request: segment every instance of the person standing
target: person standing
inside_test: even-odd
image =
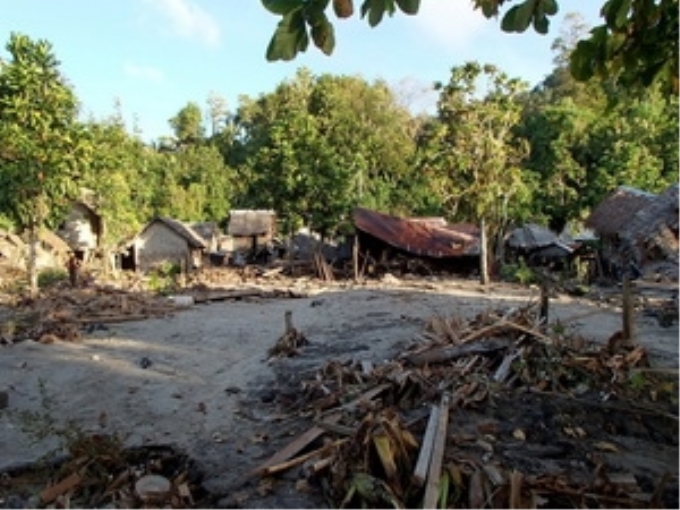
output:
[[[80,265],[80,260],[76,257],[74,253],[71,253],[68,260],[67,265],[71,287],[76,288],[78,281],[78,273]]]

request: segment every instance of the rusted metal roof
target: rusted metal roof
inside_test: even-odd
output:
[[[585,223],[586,227],[592,228],[602,237],[609,237],[620,234],[625,227],[630,223],[638,211],[650,203],[656,196],[655,194],[625,186],[621,186],[603,200],[600,204],[595,207]]]
[[[363,208],[355,208],[354,213],[354,224],[357,229],[378,239],[394,247],[415,255],[439,258],[456,257],[479,254],[479,238],[478,229],[471,224],[443,225],[440,220],[409,218],[410,219],[399,218]]]

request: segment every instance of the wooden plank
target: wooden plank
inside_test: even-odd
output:
[[[438,420],[438,407],[432,404],[426,431],[424,436],[414,472],[412,478],[413,483],[418,487],[422,486],[426,479],[432,453],[434,446],[434,441]]]
[[[53,501],[58,497],[66,493],[80,484],[82,480],[81,476],[78,472],[73,473],[56,484],[48,487],[43,490],[40,495],[42,502],[47,504]]]
[[[439,482],[447,435],[449,408],[451,400],[451,393],[445,392],[442,397],[438,413],[438,420],[433,449],[429,467],[423,507],[426,508],[436,508],[437,500],[439,492]]]
[[[278,465],[288,460],[326,432],[325,428],[317,426],[313,426],[273,455],[258,467],[252,471],[252,475],[260,475],[264,473],[273,466]],[[329,423],[336,423],[340,418],[340,414],[336,414],[327,417],[325,421]]]
[[[338,411],[343,410],[352,411],[360,404],[364,402],[368,402],[381,393],[393,385],[390,383],[383,383],[363,393],[353,400],[338,407],[332,408],[323,412],[320,416],[332,415]]]
[[[268,467],[260,473],[263,476],[267,476],[287,470],[317,456],[319,456],[347,441],[347,439],[341,439],[325,445],[315,450],[289,460]]]

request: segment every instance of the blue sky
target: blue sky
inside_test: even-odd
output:
[[[480,12],[472,10],[472,0],[423,0],[419,15],[409,16],[398,13],[373,29],[356,15],[348,20],[332,19],[336,32],[336,49],[329,58],[312,46],[291,62],[266,62],[265,51],[279,19],[263,8],[258,0],[20,0],[4,3],[0,18],[1,58],[7,58],[5,47],[11,32],[20,32],[34,39],[45,39],[51,43],[63,74],[75,90],[84,118],[103,119],[113,114],[118,100],[129,130],[135,122],[147,141],[172,134],[167,121],[191,100],[204,108],[211,92],[225,98],[230,111],[236,111],[240,95],[254,97],[273,91],[277,84],[293,76],[301,66],[317,75],[325,73],[362,76],[369,81],[383,79],[393,86],[415,112],[433,104],[433,94],[427,91],[435,81],[447,82],[451,68],[471,60],[494,64],[511,76],[521,78],[533,85],[541,81],[552,69],[551,43],[558,36],[564,14],[577,11],[590,26],[600,23],[599,12],[602,2],[591,0],[560,0],[560,11],[551,24],[550,34],[542,36],[529,31],[523,34],[501,33],[498,20],[486,20]],[[355,0],[356,12],[361,1]]]

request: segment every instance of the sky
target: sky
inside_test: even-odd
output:
[[[565,13],[579,13],[589,26],[600,24],[599,10],[603,2],[595,0],[559,0],[560,10],[552,19],[548,35],[535,34],[531,28],[523,34],[503,34],[498,19],[487,20],[480,11],[474,11],[472,0],[422,0],[419,14],[411,16],[398,12],[373,29],[358,15],[360,0],[355,0],[355,16],[341,21],[331,14],[337,42],[332,56],[326,56],[311,43],[306,52],[289,62],[266,62],[265,50],[280,18],[268,12],[258,0],[23,0],[4,3],[0,18],[1,58],[8,59],[5,47],[13,31],[49,42],[60,65],[60,71],[73,88],[81,106],[82,119],[105,120],[116,113],[118,104],[129,132],[136,128],[147,142],[172,135],[169,120],[191,101],[207,111],[207,100],[212,93],[225,99],[230,112],[237,111],[240,96],[255,98],[274,91],[278,84],[293,77],[302,66],[317,76],[325,74],[360,76],[370,82],[380,79],[391,85],[401,100],[415,112],[431,111],[436,99],[431,84],[448,81],[451,68],[471,61],[494,64],[511,77],[522,78],[533,87],[553,70],[552,42],[558,37]]]

